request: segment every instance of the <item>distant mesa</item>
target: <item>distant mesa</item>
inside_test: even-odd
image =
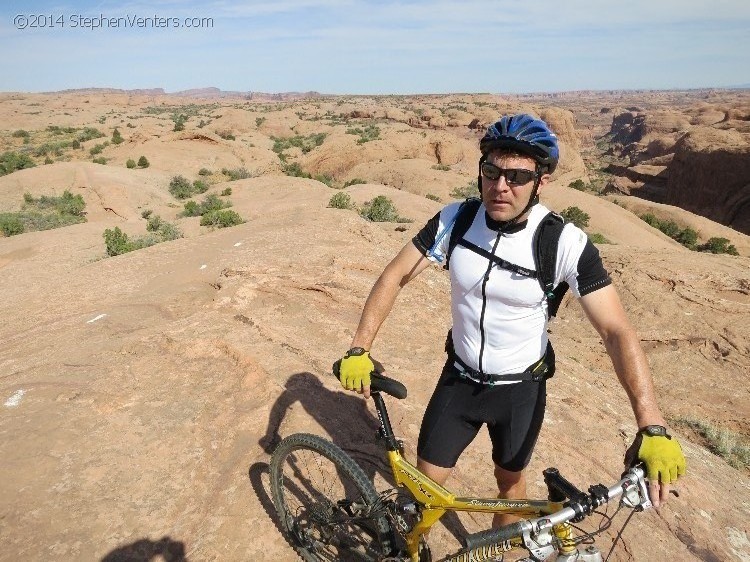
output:
[[[190,98],[211,99],[240,98],[250,100],[256,100],[283,101],[310,98],[318,98],[324,96],[317,91],[271,93],[247,91],[224,91],[216,87],[197,88],[174,92],[167,92],[162,88],[138,89],[125,89],[90,87],[86,88],[68,89],[42,93],[51,94],[115,94],[160,96],[160,95]]]

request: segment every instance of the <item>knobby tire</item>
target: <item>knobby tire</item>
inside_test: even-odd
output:
[[[388,555],[393,545],[393,537],[389,520],[384,510],[377,508],[378,494],[364,472],[351,457],[330,441],[311,434],[294,434],[282,440],[273,453],[270,463],[270,477],[273,502],[285,536],[306,562],[333,561],[377,561]]]

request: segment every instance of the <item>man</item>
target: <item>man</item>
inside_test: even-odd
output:
[[[418,444],[418,468],[438,483],[444,483],[462,452],[486,423],[492,440],[496,479],[500,498],[527,498],[525,472],[542,424],[546,399],[546,382],[536,372],[554,373],[554,358],[547,340],[548,301],[537,279],[523,273],[534,270],[534,232],[548,213],[537,198],[546,187],[560,157],[556,136],[543,121],[524,114],[503,117],[489,128],[480,142],[479,183],[482,204],[458,244],[451,247],[450,229],[455,225],[461,204],[448,205],[415,236],[386,267],[371,290],[350,348],[340,364],[342,386],[369,396],[370,373],[375,369],[368,352],[400,289],[433,262],[449,255],[453,325],[446,344],[449,356],[423,419]],[[601,336],[618,377],[629,398],[639,430],[626,462],[638,459],[646,463],[651,499],[656,507],[667,499],[670,483],[685,472],[685,461],[678,441],[669,435],[658,407],[646,358],[596,249],[581,230],[567,223],[560,234],[555,266],[555,285],[566,281],[577,296],[589,320]],[[495,516],[495,527],[514,521],[513,516]]]

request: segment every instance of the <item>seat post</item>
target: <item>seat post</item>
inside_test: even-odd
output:
[[[392,451],[401,451],[401,445],[395,437],[392,428],[385,403],[380,392],[372,392],[371,395],[374,401],[380,424],[379,433],[380,437],[384,439],[386,443],[387,450]]]

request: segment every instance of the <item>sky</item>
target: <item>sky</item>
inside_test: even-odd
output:
[[[196,1],[158,0],[128,2],[47,0],[39,1],[4,0],[0,8],[0,91],[36,92],[88,87],[135,88],[163,88],[168,92],[212,86],[223,90],[266,92],[315,91],[328,94],[515,93],[625,89],[673,89],[750,86],[750,0],[534,0],[468,0],[464,1],[386,0],[214,0]]]

